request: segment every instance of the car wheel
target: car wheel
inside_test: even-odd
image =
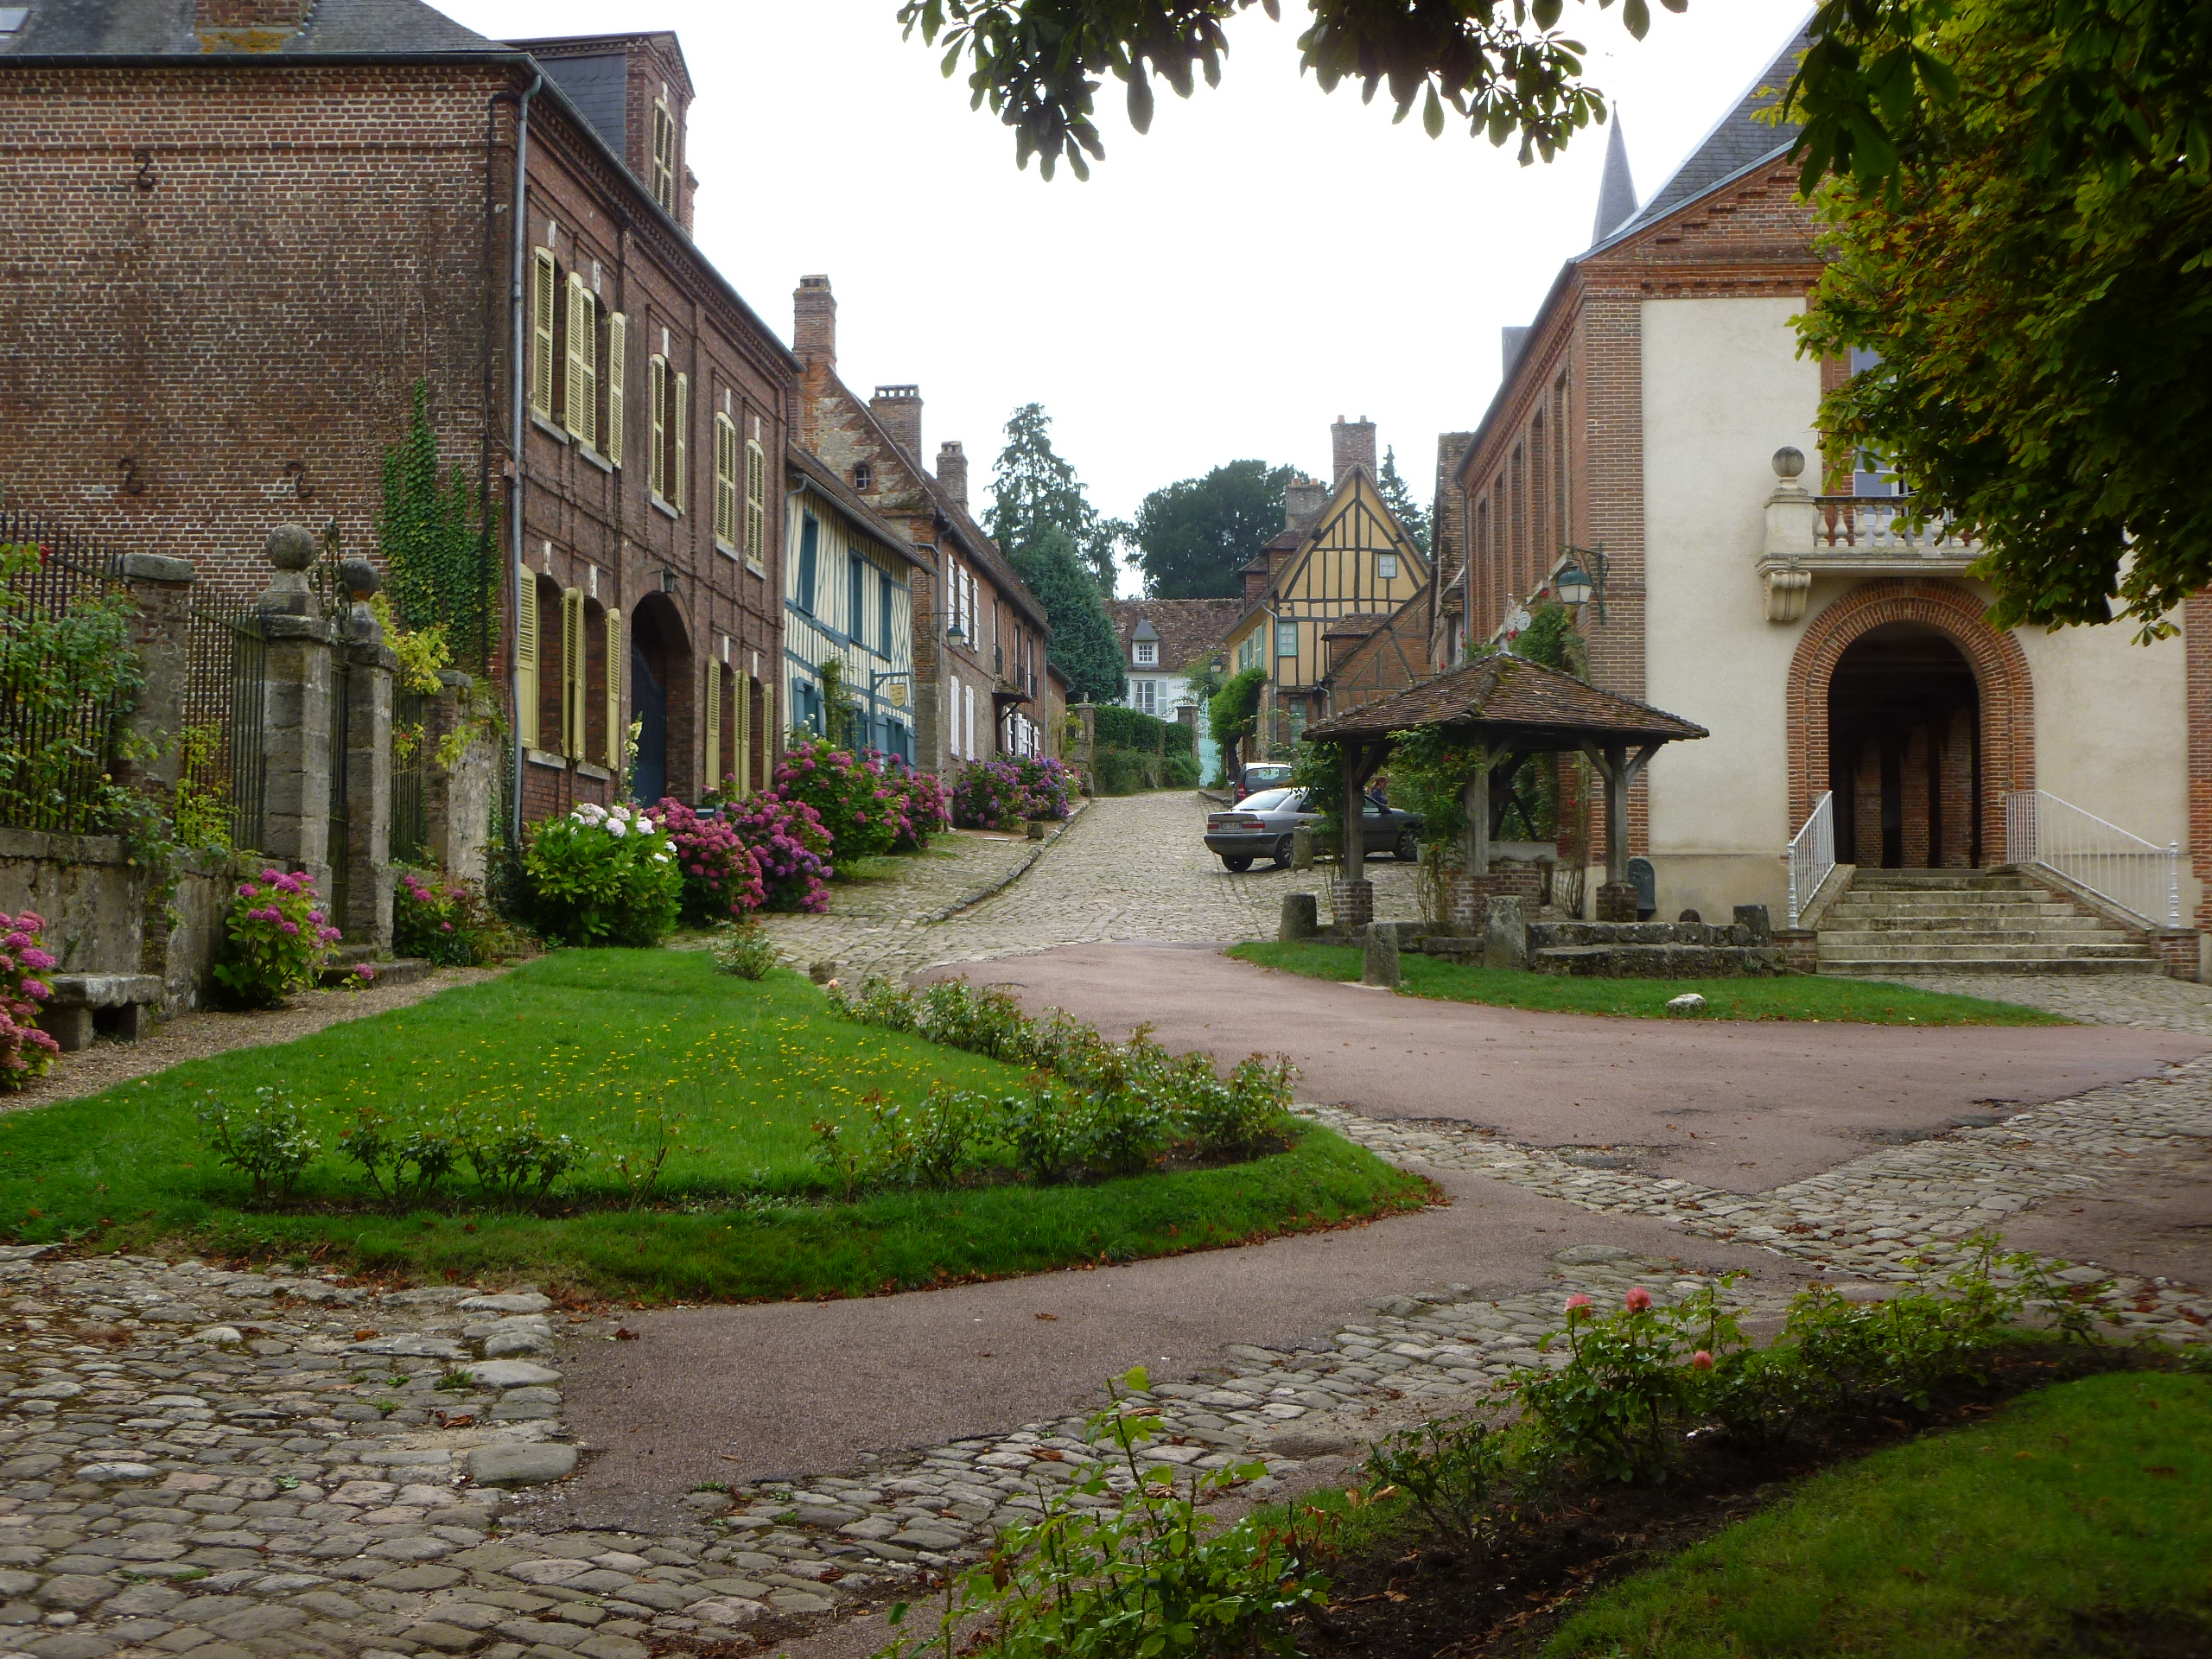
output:
[[[1394,849],[1394,857],[1400,861],[1417,862],[1420,855],[1419,843],[1413,831],[1408,830],[1401,833]]]
[[[1279,868],[1287,868],[1292,861],[1293,851],[1293,836],[1287,834],[1279,837],[1273,849],[1271,856],[1274,865]]]
[[[1223,861],[1227,870],[1232,873],[1242,873],[1249,869],[1254,861],[1249,855],[1224,855]]]

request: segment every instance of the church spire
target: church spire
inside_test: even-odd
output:
[[[1622,122],[1617,107],[1611,120],[1607,152],[1593,228],[1592,245],[1601,242],[1628,222],[1637,213],[1637,202],[1627,157]]]

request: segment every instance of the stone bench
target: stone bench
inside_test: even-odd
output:
[[[55,1039],[63,1052],[76,1052],[88,1046],[97,1033],[125,1042],[138,1040],[150,1031],[153,1008],[162,1001],[164,982],[159,975],[62,974],[51,976],[52,995],[40,1006],[38,1026]]]

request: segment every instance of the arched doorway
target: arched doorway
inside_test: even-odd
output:
[[[1978,748],[1979,691],[1973,668],[1947,633],[1926,623],[1903,621],[1880,625],[1854,639],[1840,657],[1828,683],[1831,786],[1834,791],[1838,859],[1864,867],[1892,868],[1973,868],[1981,864]]]
[[[689,799],[691,769],[688,764],[690,655],[681,615],[665,594],[648,594],[633,610],[631,629],[631,717],[638,726],[634,765],[636,798],[648,805],[669,795]]]

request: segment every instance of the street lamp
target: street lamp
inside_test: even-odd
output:
[[[1569,563],[1554,576],[1552,585],[1554,594],[1564,603],[1570,606],[1580,606],[1589,601],[1595,591],[1594,582],[1570,556]]]
[[[1564,544],[1565,564],[1552,576],[1549,585],[1552,593],[1561,603],[1578,607],[1594,601],[1599,622],[1605,621],[1604,594],[1607,582],[1607,560],[1602,542],[1590,550]]]

